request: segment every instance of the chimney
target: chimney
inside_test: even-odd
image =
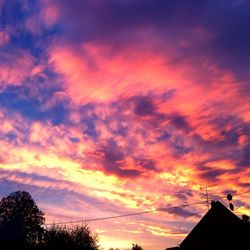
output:
[[[211,204],[212,209],[215,205],[216,203],[217,202],[212,200],[211,203]]]

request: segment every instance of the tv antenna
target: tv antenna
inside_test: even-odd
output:
[[[208,211],[210,207],[209,199],[209,195],[208,188],[215,186],[217,185],[215,184],[211,184],[213,185],[204,186],[200,186],[200,191],[202,192],[202,196],[200,197],[204,198],[205,195],[205,200]]]

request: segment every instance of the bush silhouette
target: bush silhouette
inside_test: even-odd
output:
[[[132,250],[143,250],[143,249],[140,245],[136,244],[133,244],[132,246]]]
[[[87,225],[81,226],[68,227],[62,226],[57,226],[53,225],[50,229],[46,230],[44,240],[44,248],[47,249],[59,249],[82,250],[97,250],[99,249],[97,237],[96,235],[92,234],[88,226]]]

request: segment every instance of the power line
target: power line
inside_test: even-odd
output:
[[[120,215],[104,217],[90,219],[71,221],[67,221],[63,222],[44,224],[47,226],[52,225],[69,224],[79,223],[84,222],[88,222],[106,220],[118,218],[133,216],[140,215],[144,214],[157,212],[160,211],[165,211],[169,209],[179,208],[181,207],[185,207],[193,205],[201,204],[205,202],[203,201],[198,201],[200,202],[189,203],[178,206],[171,206],[159,208],[157,209],[147,210],[140,212],[124,214]]]
[[[176,206],[171,206],[165,207],[149,210],[141,211],[143,212],[129,213],[120,215],[103,217],[88,219],[71,221],[59,222],[55,223],[43,224],[46,226],[58,225],[73,224],[80,223],[97,221],[108,220],[113,219],[126,217],[139,215],[157,212],[160,211],[166,211],[170,209],[173,209],[178,208],[191,206],[200,204],[207,203],[207,201],[198,201],[200,202],[188,203]],[[250,193],[250,189],[249,191],[239,193],[234,195],[235,196],[242,195],[240,194]],[[217,200],[226,199],[226,197],[222,196],[220,197],[218,197]],[[210,201],[213,199],[209,199]]]

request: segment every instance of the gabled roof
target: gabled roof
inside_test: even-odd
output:
[[[228,249],[250,249],[250,243],[248,239],[250,237],[249,224],[244,222],[222,204],[218,201],[212,203],[212,207],[211,208],[183,241],[180,245],[180,249],[201,250],[210,249],[208,250]]]

